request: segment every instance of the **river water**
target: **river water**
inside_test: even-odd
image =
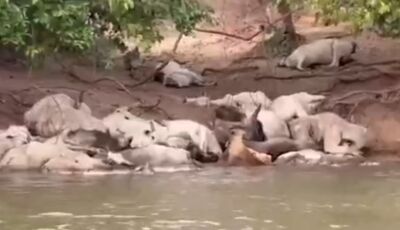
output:
[[[335,229],[370,230],[400,230],[400,166],[388,167],[370,167],[318,169],[282,169],[264,167],[256,168],[222,168],[210,167],[200,171],[168,173],[161,173],[153,175],[126,175],[86,176],[50,175],[31,173],[0,174],[0,230],[35,230],[66,229],[83,230],[168,229],[275,229],[312,230]]]

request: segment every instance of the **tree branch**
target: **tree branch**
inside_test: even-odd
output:
[[[261,25],[258,31],[252,35],[248,37],[244,37],[233,34],[228,33],[220,31],[215,30],[205,29],[195,28],[194,31],[205,33],[214,34],[230,37],[241,40],[245,41],[249,41],[253,39],[260,34],[265,30],[265,27],[262,25]]]
[[[177,50],[178,46],[180,42],[183,37],[183,35],[184,34],[180,33],[177,39],[174,44],[172,51],[172,54],[175,54]]]

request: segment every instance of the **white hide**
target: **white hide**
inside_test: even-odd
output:
[[[202,144],[204,150],[209,149],[217,154],[222,152],[221,148],[216,148],[213,144],[213,133],[206,127],[192,121],[178,120],[180,121],[164,121],[167,127],[163,126],[152,120],[146,120],[133,115],[125,108],[121,108],[104,118],[103,122],[110,132],[111,136],[115,137],[115,138],[120,136],[122,131],[126,138],[132,137],[130,145],[131,148],[141,148],[158,142],[171,147],[184,148],[192,141],[196,144]]]
[[[214,105],[222,105],[233,106],[239,109],[243,112],[249,111],[253,111],[258,107],[256,106],[261,105],[261,109],[268,109],[271,103],[271,101],[263,92],[259,91],[254,91],[256,92],[242,92],[234,95],[230,94],[225,95],[223,98],[212,100],[210,103]]]
[[[306,92],[295,93],[290,95],[286,95],[280,96],[273,100],[270,108],[279,118],[285,121],[288,121],[294,118],[298,117],[302,117],[313,114],[317,106],[325,100],[325,96],[321,95],[313,95]]]
[[[226,106],[232,106],[238,109],[243,112],[248,111],[254,111],[258,105],[261,105],[261,109],[268,109],[271,103],[271,101],[264,93],[260,91],[256,91],[252,92],[247,91],[245,92],[241,92],[237,94],[227,94],[221,98],[212,100],[209,97],[203,96],[191,98],[184,98],[184,102],[188,104],[194,104],[200,106],[216,105],[219,106],[225,105]]]
[[[46,162],[46,163],[40,168],[46,172],[54,172],[58,173],[71,172],[86,172],[96,170],[110,170],[111,168],[110,166],[104,163],[100,159],[92,158],[85,154],[80,153],[78,154],[67,155],[55,157]]]
[[[6,152],[13,148],[15,148],[28,143],[31,139],[32,138],[28,130],[25,126],[20,126],[11,125],[8,129],[0,131],[0,160]]]
[[[0,162],[0,169],[17,170],[38,170],[43,168],[49,171],[66,170],[64,171],[73,170],[86,170],[98,168],[102,169],[107,167],[100,159],[91,158],[84,153],[70,150],[61,141],[54,145],[55,138],[45,143],[35,142],[34,141],[22,146],[12,149],[6,153]]]
[[[328,165],[335,166],[340,165],[344,165],[350,163],[361,163],[364,159],[358,155],[344,154],[327,154],[323,152],[311,149],[303,149],[305,150],[295,151],[289,152],[279,156],[275,162],[275,164],[280,165],[286,165],[290,164],[307,166]]]
[[[356,46],[355,42],[337,39],[320,39],[307,44],[301,45],[291,53],[288,57],[284,58],[279,62],[279,66],[284,66],[292,68],[294,67],[300,70],[304,70],[304,68],[314,64],[328,64],[332,67],[336,67],[339,66],[339,60],[342,58],[349,58],[351,54],[355,52]]]
[[[122,107],[117,109],[112,113],[102,119],[103,124],[106,126],[109,131],[111,136],[115,138],[121,138],[121,133],[125,134],[125,138],[133,137],[133,143],[136,143],[141,146],[146,145],[148,141],[146,135],[145,137],[145,132],[150,129],[149,121],[141,118],[134,115],[128,111],[128,107]]]
[[[318,143],[323,143],[323,151],[329,153],[344,154],[349,153],[354,154],[358,154],[361,149],[362,148],[367,145],[368,137],[368,129],[360,125],[350,123],[336,114],[328,112],[318,114],[293,120],[290,124],[291,130],[294,138],[300,141],[298,142],[304,141]],[[352,144],[343,144],[344,139],[353,142]],[[309,136],[311,132],[312,136]]]
[[[31,169],[38,169],[46,162],[52,158],[65,154],[69,154],[73,152],[61,146],[44,143],[36,142],[30,142],[29,144],[14,148],[7,152],[4,156],[0,162],[0,168],[12,169],[16,170]]]
[[[133,167],[133,164],[124,158],[121,153],[117,152],[117,153],[112,152],[108,152],[107,155],[107,160],[108,160],[118,165],[132,165]]]
[[[95,130],[106,131],[105,127],[100,120],[92,116],[90,108],[86,104],[82,103],[79,109],[73,108],[75,101],[65,94],[57,94],[53,95],[50,95],[43,98],[33,105],[33,107],[24,114],[24,121],[27,127],[36,131],[40,136],[47,137],[55,136],[65,129],[75,130],[80,128],[88,130]]]
[[[205,96],[199,96],[201,97],[186,98],[184,99],[184,103],[188,104],[192,104],[198,106],[205,107],[210,105],[211,103],[211,99],[209,97]]]
[[[152,166],[170,166],[188,164],[192,163],[189,157],[190,153],[184,149],[174,148],[162,145],[153,144],[143,147],[134,149],[130,149],[120,152],[123,158],[129,162],[133,165],[144,165],[149,164]]]
[[[177,63],[173,61],[169,61],[167,65],[163,67],[160,71],[164,74],[163,81],[163,85],[168,86],[175,86],[180,88],[185,87],[187,87],[193,85],[199,85],[201,86],[205,84],[205,82],[204,78],[200,75],[183,67]],[[160,64],[156,67],[158,67],[162,64]]]
[[[180,142],[185,142],[181,139],[188,139],[184,136],[189,135],[194,144],[198,146],[203,153],[213,153],[219,156],[222,154],[222,150],[219,144],[217,139],[212,131],[207,127],[199,123],[189,120],[172,120],[168,121],[163,121],[165,127],[155,123],[155,126],[154,141],[159,142],[165,143],[170,146],[178,147]]]
[[[320,165],[325,164],[325,153],[316,150],[310,149],[303,149],[305,150],[298,151],[294,151],[283,154],[278,157],[274,163],[278,165],[292,164],[299,165]]]
[[[103,118],[103,122],[107,125],[111,125],[111,124],[116,122],[116,123],[120,122],[124,120],[128,120],[139,121],[143,122],[147,120],[144,119],[134,115],[130,112],[129,111],[129,107],[125,106],[123,106],[118,108],[115,111]]]

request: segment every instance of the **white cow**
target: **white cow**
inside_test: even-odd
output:
[[[109,167],[99,159],[91,158],[89,156],[82,152],[70,150],[63,142],[58,142],[54,139],[52,139],[44,143],[33,141],[25,145],[14,148],[7,152],[1,160],[0,163],[0,168],[8,170],[41,170],[44,166],[47,171],[55,171],[59,169],[65,169],[63,170],[73,169],[75,170],[80,169],[85,170],[104,169]],[[75,168],[70,168],[71,165],[75,165]]]
[[[77,109],[73,99],[64,94],[53,94],[55,95],[50,95],[43,98],[33,105],[33,107],[24,114],[24,121],[29,130],[31,130],[43,137],[51,137],[56,135],[66,129],[74,130],[80,128],[90,130],[97,130],[106,131],[105,127],[101,121],[91,115],[91,110],[87,105],[83,103]]]
[[[28,130],[25,126],[18,126],[12,125],[6,130],[1,130],[0,133],[0,159],[2,158],[5,153],[11,149],[15,148],[28,143],[30,142],[32,137],[31,136]]]
[[[208,97],[204,96],[193,98],[185,98],[183,103],[194,104],[200,106],[214,105],[221,106],[223,105],[228,106],[232,106],[238,109],[242,112],[253,111],[261,104],[261,109],[268,109],[271,103],[271,101],[264,93],[260,91],[256,91],[252,92],[246,91],[247,92],[242,92],[235,94],[228,94],[221,98],[212,100]]]
[[[192,164],[193,162],[190,157],[190,153],[187,150],[165,146],[163,145],[151,144],[144,147],[137,148],[133,149],[128,149],[118,153],[122,154],[123,159],[131,163],[132,165],[141,166],[148,164],[152,166],[177,166],[181,165]]]
[[[288,121],[295,118],[311,115],[315,112],[315,109],[327,98],[322,95],[313,95],[306,92],[295,93],[290,95],[286,95],[280,96],[273,100],[271,105],[271,109],[281,120]]]
[[[365,159],[357,155],[347,154],[327,154],[323,152],[311,149],[303,149],[305,150],[295,151],[289,152],[279,156],[274,163],[277,165],[289,165],[310,166],[327,165],[332,166],[343,165],[351,163],[360,163]]]
[[[168,86],[172,86],[181,88],[188,87],[193,85],[198,86],[206,86],[211,84],[206,83],[205,79],[201,75],[194,72],[188,69],[183,67],[174,61],[169,61],[167,65],[165,66],[159,71],[161,73],[156,74],[155,80],[161,81],[163,85]],[[161,62],[157,67],[158,68],[162,66]],[[161,74],[163,76],[157,76]]]
[[[182,145],[186,145],[190,139],[194,145],[198,146],[200,150],[203,154],[213,154],[219,156],[222,154],[221,148],[214,134],[210,129],[203,125],[193,121],[189,120],[171,120],[167,121],[162,121],[162,124],[154,121],[148,121],[148,128],[144,132],[142,137],[133,138],[131,145],[132,148],[136,148],[143,147],[150,144],[159,143],[173,147],[178,147],[182,148]]]
[[[356,42],[339,39],[320,39],[307,44],[302,45],[293,51],[289,56],[284,58],[279,61],[278,66],[282,66],[292,68],[296,68],[299,70],[304,70],[304,68],[308,67],[315,64],[323,64],[328,65],[331,67],[339,67],[341,60],[349,59],[351,55],[355,53],[357,48]]]
[[[318,147],[325,152],[331,153],[344,154],[348,153],[353,154],[361,154],[360,152],[362,148],[367,146],[369,139],[368,129],[360,125],[350,123],[334,113],[326,112],[292,120],[289,124],[293,138],[305,148],[312,146]]]
[[[140,145],[145,145],[148,141],[145,135],[146,130],[149,130],[149,121],[136,116],[129,112],[129,107],[120,107],[110,114],[102,119],[103,124],[107,127],[111,136],[115,138],[120,138],[122,132],[125,136],[125,138],[130,138],[136,143]],[[143,144],[139,143],[144,142]]]

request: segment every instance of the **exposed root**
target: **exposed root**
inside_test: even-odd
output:
[[[257,66],[247,66],[245,67],[227,68],[220,69],[210,68],[204,68],[202,72],[201,71],[201,75],[206,76],[207,72],[221,73],[222,71],[224,74],[228,74],[240,72],[255,71],[259,69],[259,67]]]
[[[325,89],[312,92],[315,94],[322,94],[326,95],[328,94],[341,84],[347,84],[359,82],[364,82],[375,79],[382,76],[378,73],[375,75],[371,75],[370,77],[366,78],[350,78],[352,79],[346,78],[335,78],[331,85]]]
[[[400,101],[400,86],[397,86],[390,89],[378,90],[360,90],[349,92],[337,98],[333,98],[321,107],[328,110],[333,110],[337,107],[349,107],[349,112],[346,114],[347,118],[351,119],[351,115],[354,113],[361,103],[367,101],[365,100],[370,100],[377,101],[384,104],[392,103]],[[350,100],[351,98],[356,96],[362,96],[356,100]],[[361,95],[371,95],[374,97],[366,97]]]
[[[70,76],[74,78],[75,80],[88,84],[95,84],[104,81],[110,81],[116,84],[117,85],[129,95],[129,96],[134,97],[130,91],[124,84],[119,81],[118,80],[106,77],[91,81],[83,78],[73,70],[73,66],[69,67],[66,66],[62,61],[58,61],[58,62],[62,68],[62,71],[66,73]]]
[[[283,80],[287,80],[300,79],[314,78],[331,77],[341,75],[345,75],[358,74],[362,71],[355,69],[353,70],[342,71],[330,72],[313,73],[295,74],[281,77],[273,75],[269,75],[257,76],[253,78],[256,81],[267,79]]]
[[[400,91],[400,86],[396,86],[396,87],[390,89],[380,90],[362,90],[354,91],[344,94],[344,95],[334,99],[336,100],[334,101],[344,101],[344,100],[357,95],[364,94],[370,94],[375,95],[375,98],[380,98],[384,100],[386,99],[384,98],[388,98],[389,94]]]
[[[4,93],[0,93],[8,96],[13,99],[16,103],[24,107],[30,107],[34,104],[32,103],[23,102],[23,100],[19,99],[18,95],[24,92],[32,90],[39,91],[42,95],[46,95],[51,91],[48,89],[56,89],[58,88],[71,90],[80,92],[74,106],[75,108],[79,108],[84,98],[84,94],[88,91],[86,90],[81,90],[63,86],[57,87],[58,86],[52,87],[42,87],[35,84],[32,86],[18,90],[14,90],[10,92]]]
[[[115,79],[113,79],[108,77],[104,77],[106,78],[101,78],[93,81],[89,81],[90,84],[95,84],[99,83],[103,81],[109,81],[115,83],[117,85],[130,96],[134,98],[136,98],[126,86],[121,82]]]
[[[146,111],[149,111],[154,109],[160,105],[161,101],[161,97],[159,97],[156,102],[155,104],[151,105],[144,105],[141,103],[136,103],[132,106],[134,107],[142,109]]]
[[[143,111],[138,114],[138,116],[144,115],[142,114],[149,111],[154,111],[158,112],[164,116],[164,117],[168,119],[172,119],[174,118],[170,115],[163,109],[158,105],[160,105],[162,100],[160,96],[156,101],[157,102],[152,105],[145,105],[139,102],[140,103],[136,103],[129,107],[139,108]]]
[[[341,67],[341,71],[342,70],[353,67],[354,66],[360,66],[368,68],[370,68],[377,65],[387,65],[396,64],[400,64],[400,60],[391,60],[378,62],[364,63],[359,62],[355,60],[353,60],[354,62],[352,63]]]
[[[262,56],[254,56],[250,57],[252,56],[249,57],[247,56],[239,58],[233,61],[232,64],[237,64],[245,61],[254,60],[267,60],[267,57],[264,55],[260,55]]]
[[[119,81],[118,80],[106,77],[91,81],[89,80],[87,80],[81,77],[72,70],[68,68],[68,70],[64,70],[66,69],[63,67],[64,71],[65,72],[70,76],[77,80],[86,84],[96,84],[105,81],[109,81],[115,83],[121,89],[124,91],[130,96],[136,99],[131,92],[124,84]]]
[[[201,86],[205,87],[212,86],[217,86],[218,84],[218,83],[217,79],[214,79],[214,80],[203,83]]]
[[[63,86],[40,86],[40,88],[45,89],[47,89],[47,91],[50,91],[50,89],[64,89],[73,91],[77,92],[81,92],[82,90],[69,87]],[[12,93],[15,94],[19,94],[26,91],[29,91],[33,89],[37,90],[35,89],[37,88],[30,86],[32,87],[29,87],[17,90],[13,90]]]
[[[375,71],[383,75],[390,77],[396,75],[396,73],[384,72],[377,68],[376,65],[385,65],[396,64],[400,63],[400,60],[392,60],[388,61],[370,63],[366,63],[356,62],[340,67],[336,69],[331,69],[335,72],[327,72],[307,73],[293,74],[293,75],[278,77],[280,76],[270,75],[257,76],[253,78],[256,81],[267,79],[287,80],[298,79],[312,78],[325,77],[329,77],[341,75],[345,75],[358,74],[362,72],[371,71]],[[361,72],[359,69],[349,69],[356,66],[364,67]]]
[[[32,106],[34,104],[24,102],[23,100],[13,94],[13,93],[8,92],[6,93],[0,93],[1,94],[2,94],[9,97],[15,102],[16,102],[16,104],[20,105],[20,106],[28,108]],[[6,102],[2,99],[1,102],[3,104]]]

